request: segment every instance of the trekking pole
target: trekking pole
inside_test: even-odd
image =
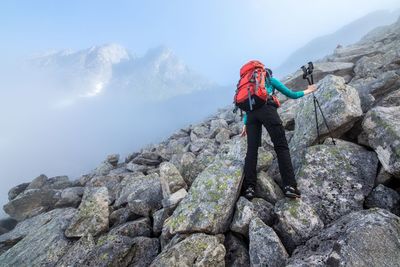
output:
[[[331,131],[323,112],[318,100],[313,92],[313,99],[315,118],[316,118],[317,138],[318,144],[321,144],[320,137],[320,132],[318,118],[317,106],[320,111],[323,118],[323,121],[326,126],[328,130],[329,136],[331,137],[332,141],[332,142],[335,146],[337,144],[332,136]],[[307,79],[309,85],[313,85],[314,84],[313,73],[314,66],[312,62],[308,62],[308,67],[302,66],[301,68],[303,71],[303,79]]]

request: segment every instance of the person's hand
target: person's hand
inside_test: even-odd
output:
[[[246,129],[247,131],[246,126],[245,124],[242,129],[242,131],[240,135],[242,137],[246,136],[247,134],[247,133]]]
[[[305,94],[309,94],[315,92],[317,90],[317,86],[314,84],[311,85],[310,84],[304,92]]]

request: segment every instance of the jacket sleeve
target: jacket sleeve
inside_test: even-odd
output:
[[[293,91],[288,88],[282,83],[277,79],[272,77],[271,79],[271,83],[273,87],[288,97],[294,99],[296,99],[304,96],[304,92],[302,91],[296,91],[298,92]]]
[[[245,126],[247,123],[247,113],[245,113],[243,117],[243,122]]]

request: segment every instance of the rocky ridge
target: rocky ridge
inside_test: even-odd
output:
[[[337,48],[332,54],[314,64],[319,90],[315,93],[321,104],[337,144],[333,145],[327,130],[320,120],[324,143],[319,145],[315,130],[312,96],[307,96],[297,101],[283,99],[281,112],[296,169],[296,176],[302,195],[302,200],[291,200],[284,197],[280,188],[281,182],[271,141],[265,131],[259,151],[257,197],[251,201],[239,196],[243,177],[241,172],[246,150],[246,140],[239,136],[242,124],[239,114],[233,113],[231,107],[224,108],[201,123],[179,130],[160,144],[151,145],[131,154],[121,161],[119,155],[110,155],[93,171],[73,181],[64,176],[50,177],[41,174],[31,182],[18,185],[9,191],[9,202],[3,207],[10,218],[0,221],[0,266],[308,266],[400,266],[400,96],[400,20],[395,24],[375,30],[353,45]],[[298,71],[284,81],[291,88],[304,88],[306,84]]]

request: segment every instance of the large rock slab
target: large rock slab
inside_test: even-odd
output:
[[[343,141],[337,140],[337,145],[319,145],[308,148],[305,157],[302,167],[297,174],[298,187],[302,193],[302,199],[311,205],[316,211],[325,224],[333,221],[350,212],[363,209],[364,198],[370,193],[373,188],[378,166],[378,160],[375,153],[355,144]]]
[[[282,239],[282,241],[289,253],[291,253],[298,245],[302,244],[307,240],[318,233],[324,226],[322,221],[312,207],[301,200],[283,199],[276,203],[275,208],[275,213],[277,218],[277,222],[273,227]]]
[[[63,215],[67,211],[63,209],[55,209],[48,212],[40,214],[36,216],[32,217],[18,223],[13,230],[4,234],[0,235],[0,251],[10,248],[21,240],[26,236],[31,233],[35,232],[43,226],[54,218],[57,218]]]
[[[250,262],[252,267],[260,267],[264,266],[277,267],[284,267],[289,256],[285,248],[277,235],[272,228],[264,224],[260,218],[256,217],[250,222],[249,235],[249,248]]]
[[[6,204],[5,204],[3,208],[5,212],[15,219],[19,221],[35,216],[41,213],[46,212],[54,208],[56,203],[60,198],[60,193],[58,190],[50,189],[29,189],[21,193],[15,198]]]
[[[381,163],[386,171],[397,177],[400,177],[400,107],[377,107],[372,109],[367,113],[363,122],[363,129],[369,144],[376,152]]]
[[[78,209],[77,213],[66,230],[64,234],[68,237],[81,237],[87,234],[95,236],[103,232],[108,230],[109,225],[108,190],[106,187],[86,187],[85,190],[82,201]]]
[[[331,131],[332,136],[337,137],[349,130],[353,126],[357,119],[363,115],[361,107],[358,92],[353,88],[345,84],[345,80],[341,77],[328,75],[318,83],[318,90],[315,94],[319,102],[328,124]],[[290,142],[290,146],[293,162],[296,169],[299,167],[303,154],[305,148],[317,142],[317,132],[315,118],[313,99],[313,95],[308,95],[299,100],[295,121],[295,128],[294,135]],[[321,114],[318,109],[318,119],[321,138],[327,136],[329,132],[323,121]]]
[[[312,238],[303,246],[299,247],[294,253],[289,261],[288,267],[309,266],[314,266],[318,267],[327,266],[369,266],[373,267],[390,266],[399,266],[400,260],[400,218],[385,210],[379,209],[371,209],[351,213],[341,218]]]
[[[43,216],[36,222],[36,227],[32,228],[27,231],[27,225],[18,227],[14,231],[20,231],[24,237],[22,240],[2,254],[0,256],[1,266],[50,266],[54,266],[68,250],[72,244],[72,241],[67,239],[64,235],[64,231],[73,217],[77,209],[67,208],[66,209],[54,210]],[[9,234],[19,234],[10,232]],[[47,218],[46,222],[42,221]]]
[[[175,210],[172,216],[165,222],[163,231],[166,231],[173,235],[179,233],[184,233],[203,232],[213,234],[223,233],[228,229],[233,212],[236,200],[239,194],[242,179],[241,174],[242,167],[240,163],[224,159],[217,159],[210,165],[196,178],[189,191],[187,196],[183,199]]]
[[[164,249],[151,264],[151,267],[198,266],[206,267],[207,266],[224,267],[225,265],[224,257],[226,252],[223,243],[223,237],[222,239],[215,236],[200,233],[198,234],[194,234],[168,248]]]

